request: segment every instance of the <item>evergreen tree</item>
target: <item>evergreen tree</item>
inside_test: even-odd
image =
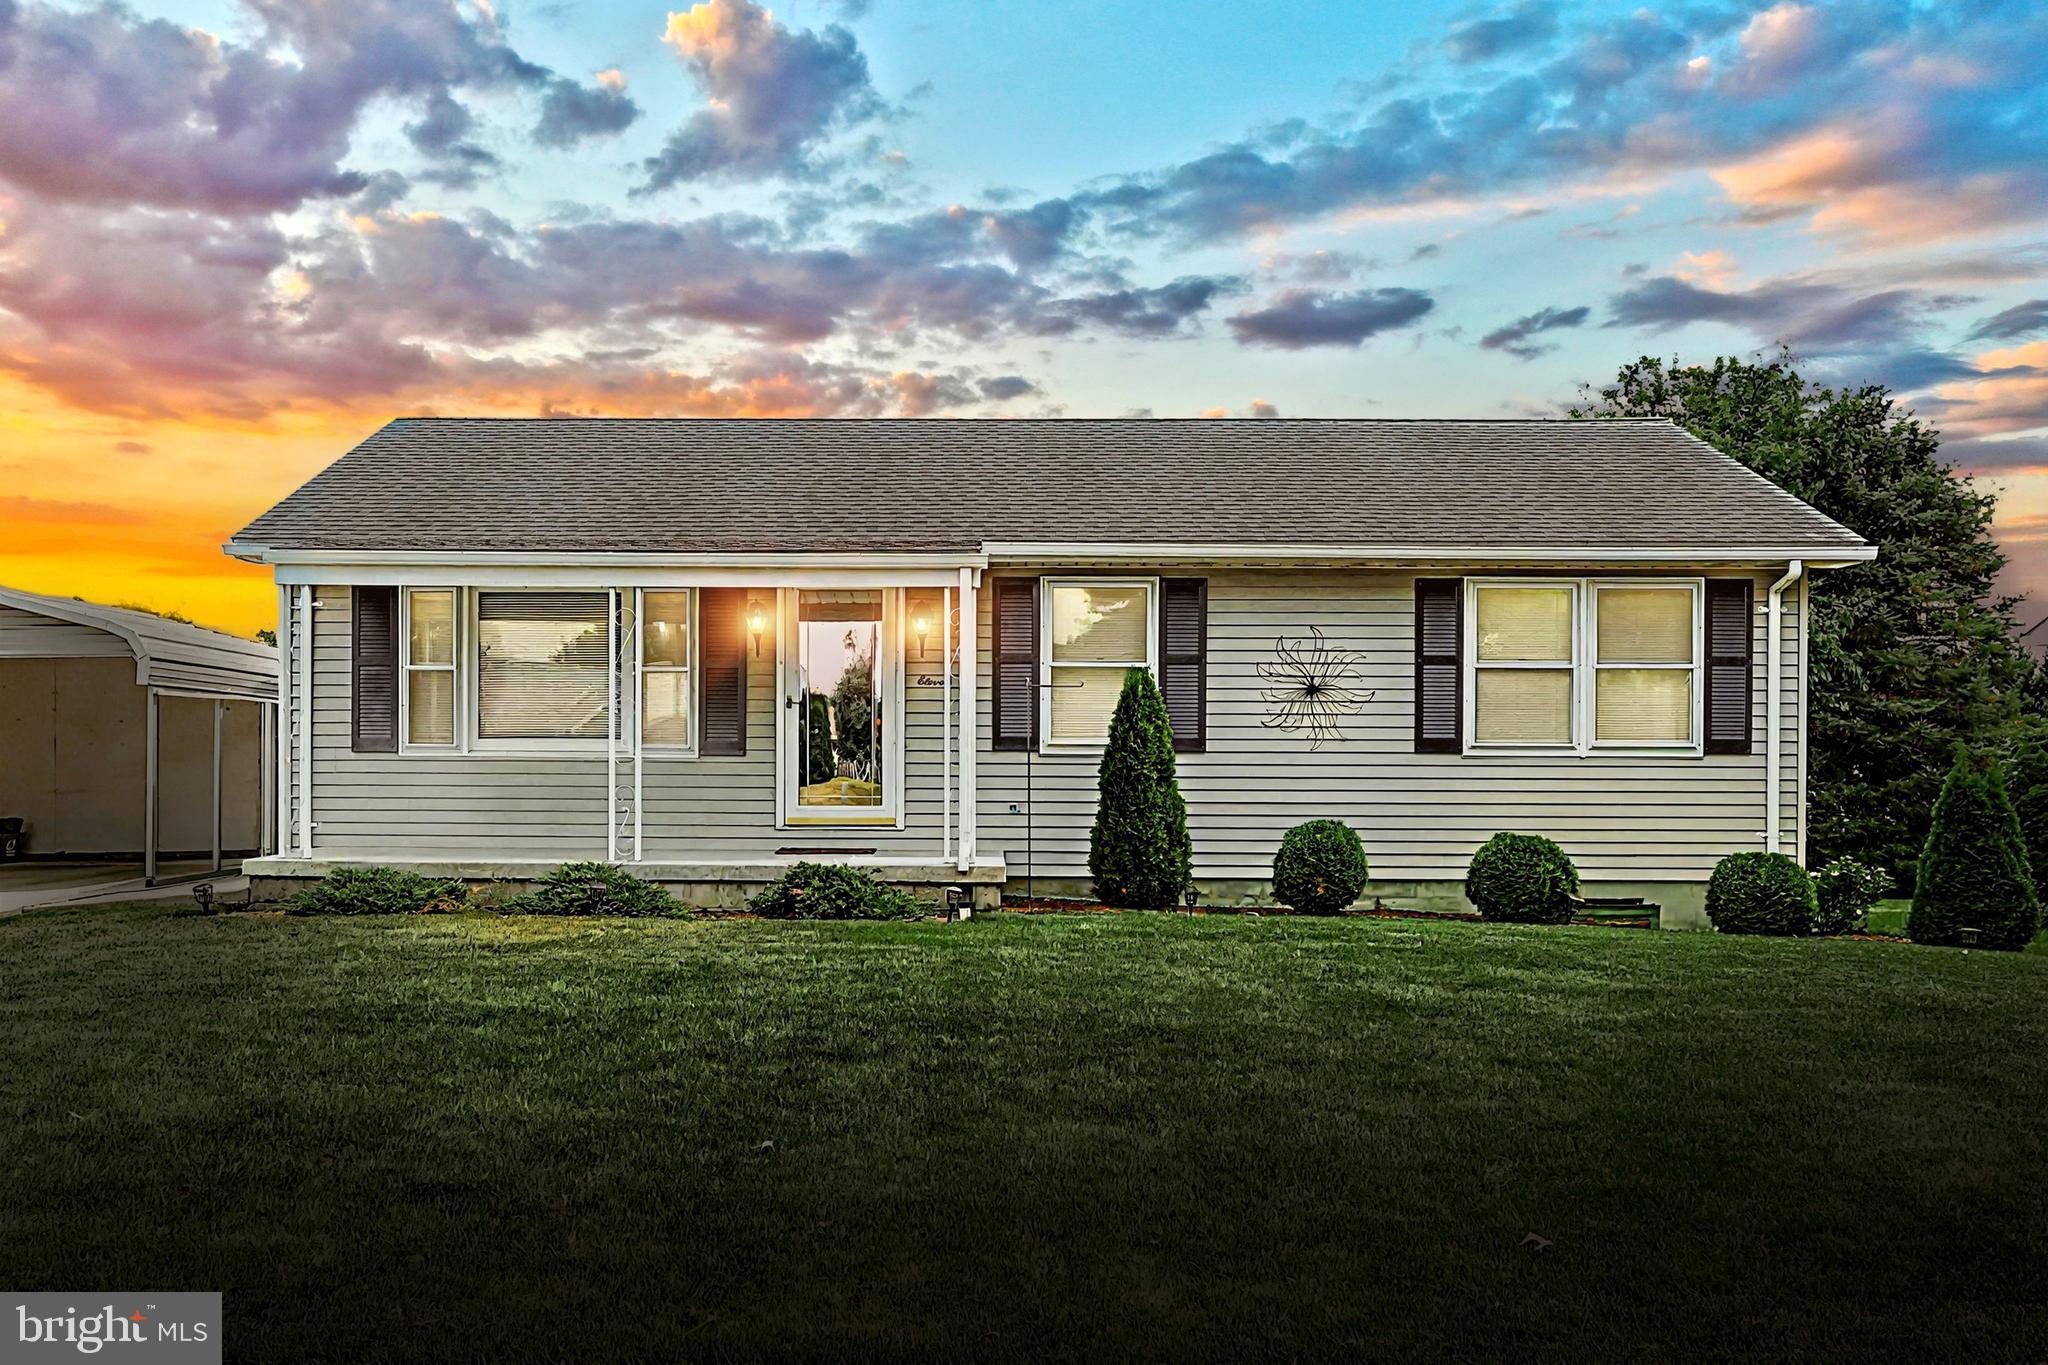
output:
[[[1091,834],[1089,865],[1097,898],[1106,904],[1126,908],[1163,908],[1176,902],[1190,880],[1192,852],[1184,801],[1178,789],[1171,726],[1160,691],[1149,669],[1129,670],[1112,719],[1098,775],[1098,806]]]
[[[2029,945],[2039,928],[2040,911],[2019,822],[1997,760],[1963,752],[1950,771],[1934,809],[1926,846],[1918,862],[1918,878],[1907,929],[1915,943],[1946,945],[1961,944],[1963,929],[1977,929],[1980,947],[2018,951]]]
[[[1786,354],[1764,364],[1729,358],[1691,367],[1646,357],[1623,367],[1615,383],[1587,396],[1570,415],[1583,418],[1660,416],[1678,424],[1865,537],[1880,549],[1876,561],[1813,575],[1811,609],[1810,841],[1816,864],[1845,855],[1883,867],[1910,884],[1938,784],[1954,746],[2000,743],[2011,734],[2039,671],[2014,636],[2013,598],[1998,595],[1993,581],[2006,560],[1989,533],[1996,499],[1938,459],[1938,433],[1899,408],[1882,385],[1836,390],[1803,381]]]
[[[2043,887],[2048,887],[2048,749],[2037,735],[2030,734],[2021,742],[2013,763],[2009,785],[2026,850],[2030,871],[2038,894]]]

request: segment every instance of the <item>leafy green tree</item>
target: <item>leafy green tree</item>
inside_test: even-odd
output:
[[[1645,357],[1622,367],[1615,383],[1585,395],[1572,417],[1666,417],[1865,537],[1880,549],[1874,563],[1825,571],[1809,580],[1812,586],[1810,840],[1814,863],[1846,854],[1886,867],[1907,883],[1926,835],[1932,802],[1954,746],[2003,743],[2014,734],[2037,669],[2015,638],[2014,599],[1997,593],[1993,581],[2006,561],[1989,531],[1996,498],[1940,461],[1938,433],[1897,406],[1883,385],[1830,389],[1800,378],[1788,353],[1766,362],[1724,358],[1699,366]]]
[[[1927,845],[1918,863],[1918,881],[1908,920],[1908,935],[1918,944],[1955,945],[1963,942],[1962,930],[1975,929],[1980,947],[2018,951],[2029,945],[2040,927],[2040,909],[2017,813],[2007,792],[2001,767],[1994,757],[1961,752],[1949,774],[1934,809]]]
[[[1157,683],[1148,669],[1129,669],[1112,720],[1098,775],[1098,807],[1091,832],[1089,865],[1097,897],[1106,904],[1127,908],[1162,908],[1175,903],[1191,878],[1191,844],[1184,800],[1178,788],[1170,722]]]

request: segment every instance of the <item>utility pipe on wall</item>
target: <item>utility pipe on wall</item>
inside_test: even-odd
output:
[[[1767,731],[1765,739],[1766,767],[1766,852],[1780,852],[1782,831],[1780,783],[1781,766],[1782,672],[1782,638],[1783,592],[1803,577],[1803,560],[1790,560],[1786,573],[1769,587],[1767,599]]]

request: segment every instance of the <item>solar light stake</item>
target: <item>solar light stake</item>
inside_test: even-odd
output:
[[[203,910],[209,909],[213,905],[215,898],[215,887],[210,883],[199,883],[192,888],[192,897],[196,904]]]
[[[1184,890],[1184,904],[1190,909],[1198,907],[1200,894],[1197,887],[1191,884]]]

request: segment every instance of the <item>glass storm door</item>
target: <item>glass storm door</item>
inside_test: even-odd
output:
[[[894,823],[898,806],[891,747],[896,742],[890,705],[895,672],[888,643],[893,623],[886,592],[876,589],[800,589],[787,594],[782,738],[784,813],[790,823]]]

